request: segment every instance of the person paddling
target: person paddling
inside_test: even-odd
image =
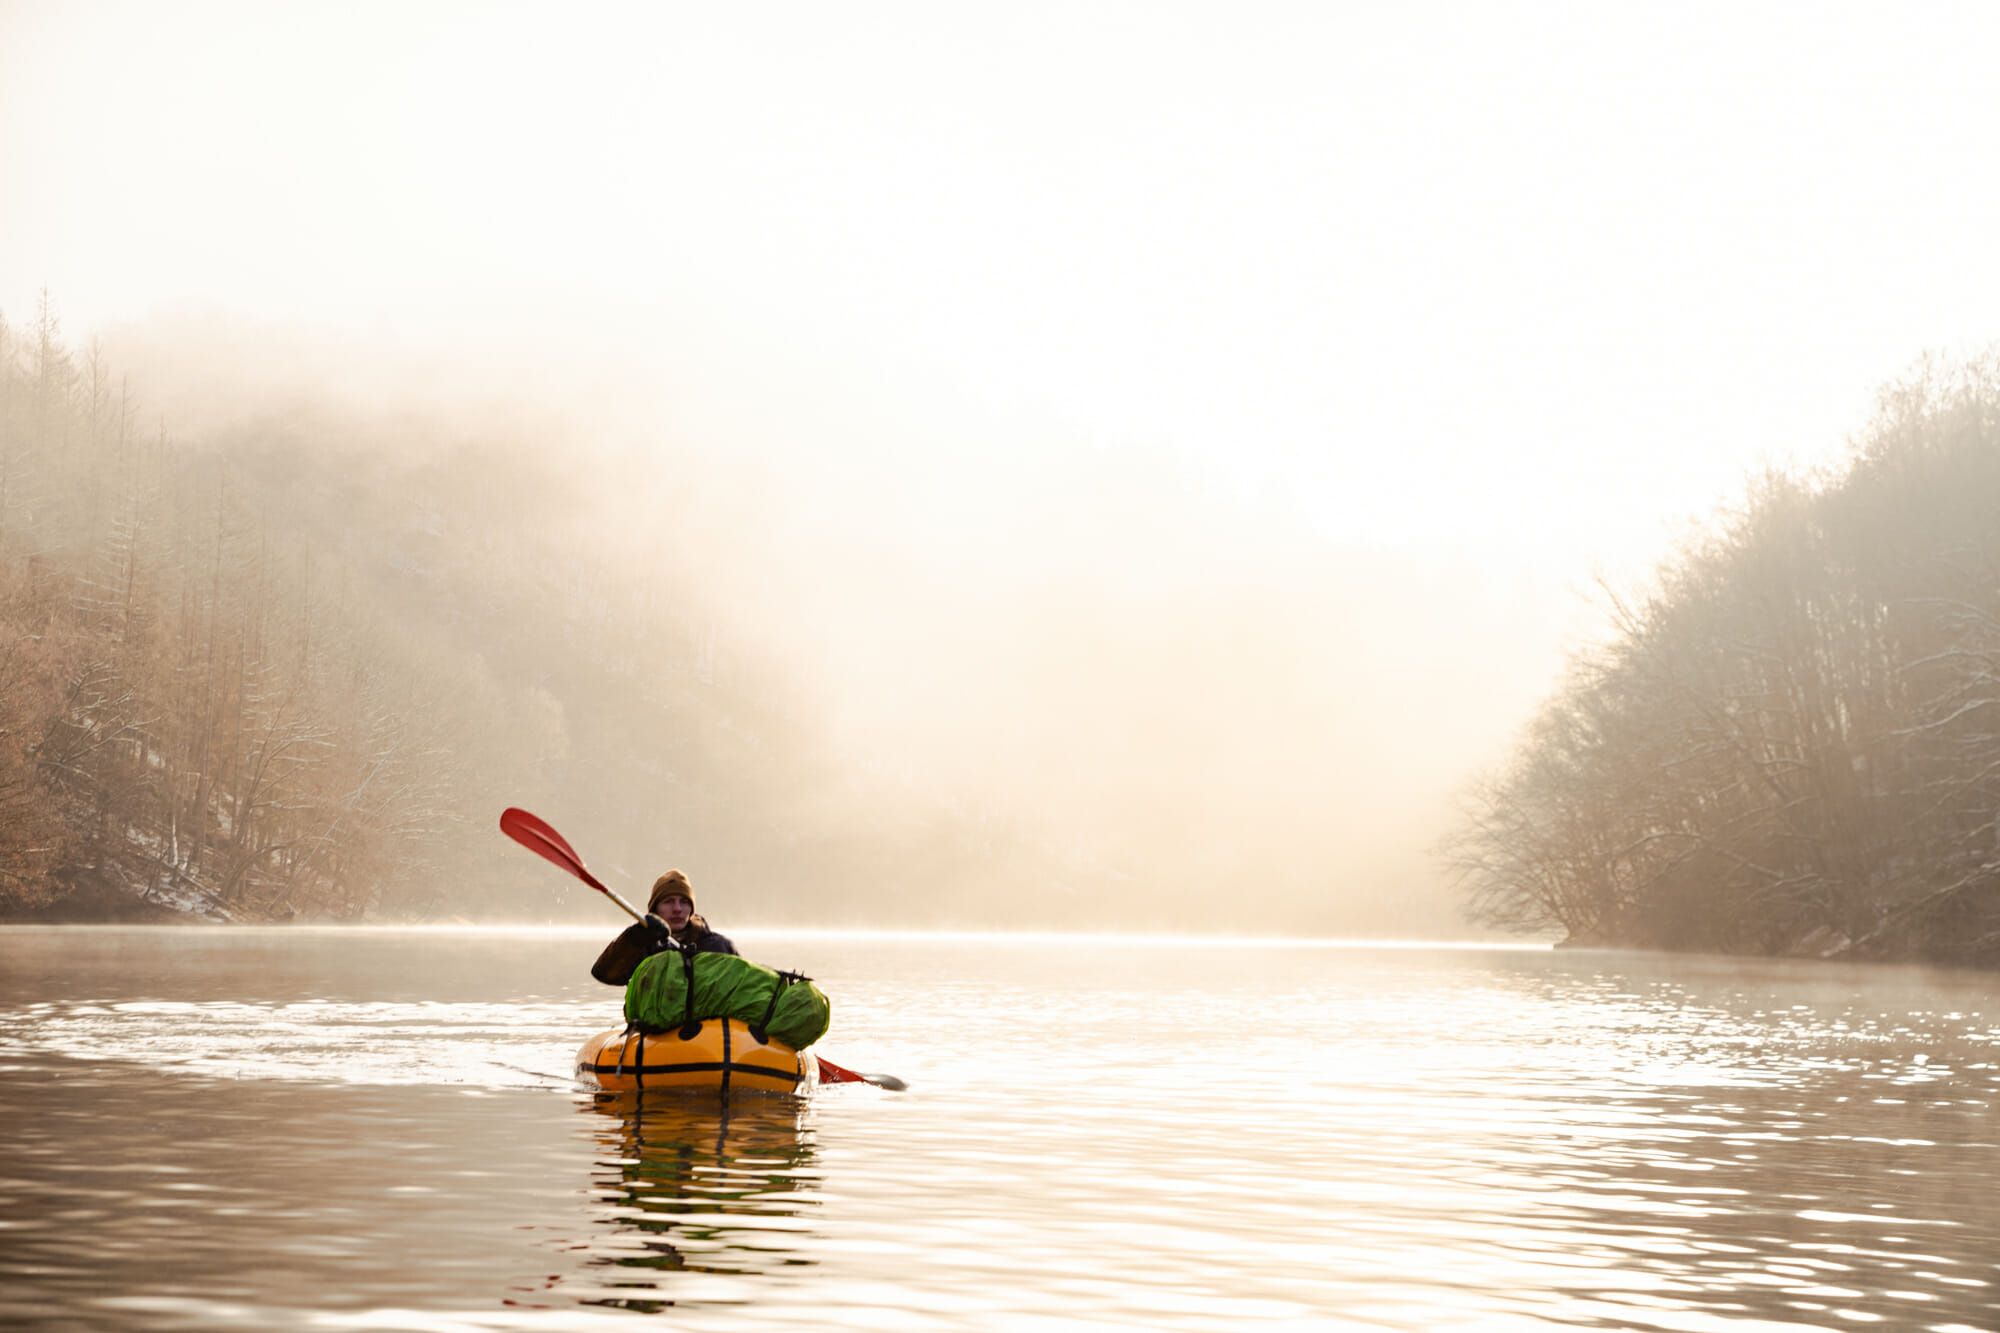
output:
[[[594,978],[605,984],[623,986],[646,957],[676,947],[696,953],[718,953],[735,955],[739,952],[727,937],[713,930],[694,910],[694,897],[689,880],[683,871],[671,868],[654,882],[645,919],[628,927],[607,946],[590,970]]]

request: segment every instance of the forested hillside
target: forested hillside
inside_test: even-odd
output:
[[[1815,480],[1773,473],[1752,485],[1738,510],[1691,542],[1645,595],[1614,600],[1616,635],[1573,660],[1567,679],[1536,715],[1508,765],[1477,790],[1465,828],[1447,847],[1479,919],[1520,930],[1565,932],[1573,942],[1741,953],[1800,953],[2000,965],[2000,359],[1927,366],[1883,394],[1878,416],[1839,475]]]
[[[671,860],[698,869],[697,882],[732,883],[732,915],[786,919],[786,884],[873,883],[890,858],[920,874],[927,850],[963,861],[969,845],[947,812],[902,810],[835,834],[799,812],[841,786],[790,682],[721,634],[667,540],[637,572],[608,561],[560,461],[563,441],[474,432],[419,417],[295,405],[182,441],[95,348],[69,347],[47,302],[27,328],[0,326],[0,918],[116,919],[181,912],[223,920],[544,918],[566,893],[559,876],[498,837],[493,824],[502,807],[519,803],[555,819],[607,877],[642,886]],[[569,885],[570,909],[605,916],[594,894]]]

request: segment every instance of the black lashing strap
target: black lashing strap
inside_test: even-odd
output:
[[[635,1023],[629,1022],[620,1041],[619,1056],[614,1075],[622,1077],[625,1067],[626,1052],[633,1044],[632,1039],[634,1032],[638,1033],[637,1049],[634,1053],[634,1066],[635,1086],[643,1088],[644,1041],[646,1033]]]
[[[681,959],[684,976],[684,1022],[677,1032],[681,1041],[689,1041],[699,1034],[703,1022],[694,1016],[694,965],[695,951],[681,945]]]
[[[796,983],[811,981],[810,977],[803,974],[781,970],[777,974],[780,979],[780,984],[774,988],[764,1013],[759,1022],[750,1026],[750,1034],[761,1044],[768,1044],[768,1027],[774,1015],[777,1002],[788,987]]]

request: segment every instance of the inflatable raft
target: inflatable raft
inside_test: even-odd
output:
[[[684,1040],[677,1031],[642,1033],[613,1028],[589,1038],[578,1052],[575,1073],[580,1082],[613,1093],[665,1090],[721,1093],[804,1093],[813,1081],[812,1058],[771,1037],[759,1042],[748,1024],[734,1018],[704,1020],[692,1036]]]

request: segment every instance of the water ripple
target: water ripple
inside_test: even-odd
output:
[[[740,1107],[581,1097],[560,1078],[582,1036],[615,1020],[615,995],[579,980],[589,941],[556,962],[534,938],[484,942],[459,972],[412,979],[432,944],[343,938],[337,961],[293,940],[228,942],[227,932],[197,940],[198,968],[150,936],[147,969],[59,969],[13,936],[0,989],[0,1269],[14,1322],[33,1328],[627,1329],[635,1313],[668,1313],[680,1329],[1493,1329],[1746,1330],[1882,1326],[1939,1331],[1999,1327],[2000,1151],[1991,1116],[2000,1085],[2000,982],[1963,974],[1586,954],[786,938],[785,949],[835,997],[834,1058],[909,1078],[905,1095],[856,1086]],[[286,967],[260,992],[256,959],[276,950]]]

